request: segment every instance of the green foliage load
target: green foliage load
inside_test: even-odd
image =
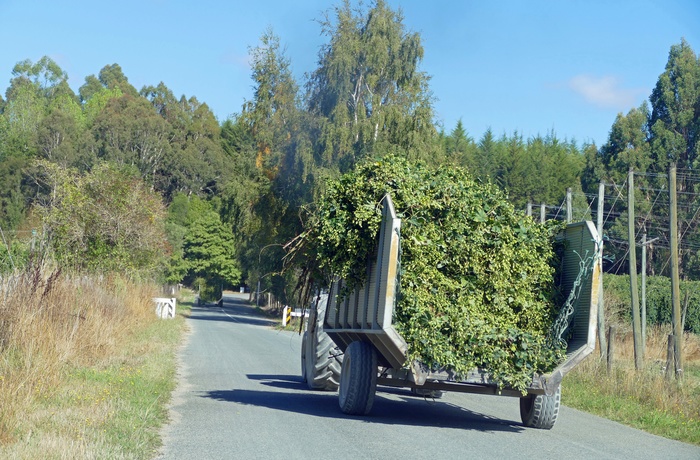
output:
[[[387,157],[380,161],[362,163],[355,171],[330,182],[307,226],[306,243],[322,269],[346,279],[351,287],[362,284],[367,260],[373,256],[380,226],[382,197],[388,192],[402,221],[400,295],[395,310],[394,325],[409,345],[408,361],[418,360],[434,369],[452,369],[460,377],[476,367],[486,370],[498,385],[522,390],[531,384],[533,374],[551,370],[562,355],[550,346],[547,337],[555,314],[552,301],[553,269],[550,264],[553,257],[552,228],[538,224],[515,210],[501,191],[493,185],[477,183],[464,170],[457,168],[434,169],[396,157]]]

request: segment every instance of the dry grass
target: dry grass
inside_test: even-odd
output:
[[[156,291],[154,287],[134,284],[120,278],[68,277],[49,267],[36,265],[21,273],[0,278],[0,439],[1,451],[15,458],[31,458],[39,452],[43,458],[124,458],[131,455],[117,449],[109,424],[123,408],[123,392],[126,387],[143,385],[140,379],[147,363],[142,357],[151,353],[149,341],[134,341],[134,335],[160,326],[153,312],[152,296]],[[96,436],[96,432],[104,432],[104,437]],[[161,395],[151,396],[157,401]],[[17,449],[17,445],[29,446]]]
[[[565,378],[563,402],[567,405],[591,412],[665,437],[700,445],[700,337],[687,333],[683,339],[684,378],[678,381],[665,375],[668,328],[655,327],[648,329],[644,366],[642,370],[635,370],[632,334],[628,331],[616,334],[613,367],[608,374],[606,363],[601,361],[597,350],[592,356]]]

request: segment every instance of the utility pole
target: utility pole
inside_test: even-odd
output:
[[[631,167],[628,174],[628,233],[630,289],[632,304],[633,334],[634,344],[635,369],[640,370],[643,365],[643,352],[641,342],[641,325],[639,307],[639,301],[637,277],[636,254],[635,225],[634,194],[634,173]]]
[[[528,217],[532,217],[532,202],[528,201],[527,206],[526,214]]]
[[[646,229],[645,229],[642,236],[641,247],[642,245],[642,263],[641,267],[642,271],[641,280],[641,325],[642,347],[643,354],[646,350],[646,278],[647,249],[647,238]]]
[[[669,182],[670,210],[669,215],[671,263],[671,278],[672,312],[674,356],[675,374],[677,379],[682,378],[683,369],[682,356],[682,330],[680,304],[679,273],[678,233],[677,210],[676,164],[672,163],[669,170]]]
[[[569,186],[566,191],[566,222],[570,224],[573,220],[572,207],[572,190]]]
[[[540,222],[543,223],[544,223],[546,219],[546,215],[545,204],[543,203],[541,203],[540,210]]]
[[[603,279],[603,275],[601,271],[598,294],[598,312],[597,316],[598,336],[601,357],[603,360],[607,360],[607,347],[604,312],[604,300]],[[603,225],[604,203],[605,183],[601,181],[599,185],[597,213],[597,229],[600,240],[600,250],[601,256],[603,251]]]

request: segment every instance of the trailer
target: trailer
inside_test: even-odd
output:
[[[319,295],[311,311],[302,342],[302,377],[312,389],[339,390],[339,404],[343,414],[366,415],[370,413],[378,385],[392,387],[406,387],[418,394],[437,396],[446,391],[499,395],[519,398],[522,423],[528,427],[552,429],[559,413],[562,378],[595,349],[598,291],[601,280],[601,240],[592,222],[586,221],[568,225],[557,237],[563,244],[560,288],[566,298],[563,328],[567,329],[566,358],[550,374],[534,375],[525,395],[515,388],[499,388],[490,378],[487,369],[474,369],[458,379],[449,369],[433,370],[419,362],[407,363],[408,344],[392,325],[393,310],[398,296],[400,263],[400,235],[401,221],[397,216],[391,199],[388,194],[383,201],[383,216],[375,258],[367,264],[366,283],[348,295],[343,295],[344,280],[335,279],[327,294]]]

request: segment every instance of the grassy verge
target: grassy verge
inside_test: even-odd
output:
[[[656,328],[649,335],[644,369],[638,371],[634,369],[633,346],[629,334],[616,343],[618,349],[611,372],[607,372],[607,365],[599,359],[597,352],[568,375],[564,380],[562,401],[565,405],[598,415],[660,436],[700,446],[700,338],[687,334],[684,341],[684,378],[680,381],[666,378],[664,374],[665,358],[665,332]]]
[[[176,348],[184,328],[182,313],[186,313],[188,304],[180,303],[176,320],[157,320],[151,298],[157,292],[156,287],[130,283],[121,279],[95,280],[69,280],[57,275],[52,280],[39,274],[33,277],[17,276],[15,284],[2,286],[8,303],[0,304],[0,315],[6,314],[0,326],[0,408],[0,458],[150,458],[160,445],[158,429],[167,420],[167,404],[175,384]],[[9,313],[10,306],[19,311]]]

